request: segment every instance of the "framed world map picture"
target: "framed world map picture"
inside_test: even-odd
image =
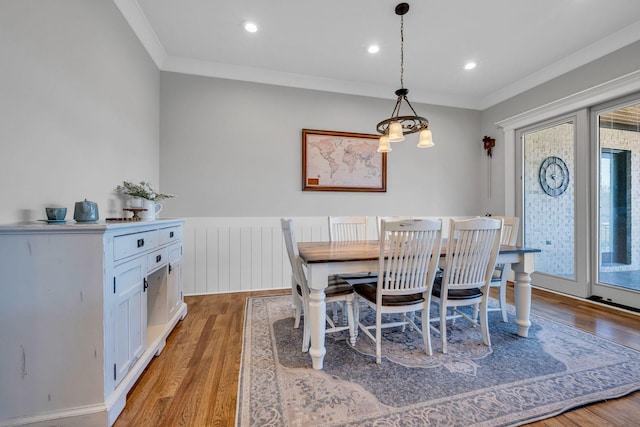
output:
[[[379,137],[375,135],[318,130],[303,129],[302,136],[302,161],[303,191],[339,191],[362,192],[386,192],[386,153],[377,153]]]

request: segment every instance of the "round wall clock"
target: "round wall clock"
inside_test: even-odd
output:
[[[539,181],[541,186],[545,193],[553,197],[557,197],[564,193],[568,187],[569,181],[569,171],[564,161],[558,157],[552,156],[546,158],[542,163],[539,170]]]

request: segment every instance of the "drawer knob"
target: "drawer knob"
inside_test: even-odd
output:
[[[172,238],[174,237],[174,233],[172,230],[169,234],[169,237]]]
[[[137,242],[137,247],[139,248],[144,246],[144,239],[138,239]]]
[[[156,258],[156,263],[160,262],[162,257],[161,255],[157,255]]]

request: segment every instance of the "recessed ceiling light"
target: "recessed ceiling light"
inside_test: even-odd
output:
[[[258,28],[256,24],[252,22],[246,22],[244,25],[244,27],[247,32],[253,33],[257,32]]]
[[[468,62],[464,67],[465,70],[469,70],[474,69],[477,65],[477,63],[475,62]]]
[[[379,52],[379,46],[375,45],[372,45],[368,47],[368,52],[372,54]]]

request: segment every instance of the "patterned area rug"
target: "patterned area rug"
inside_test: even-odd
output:
[[[360,333],[355,349],[349,345],[345,334],[327,335],[324,371],[312,370],[310,355],[301,352],[302,328],[294,329],[290,296],[249,298],[247,302],[236,422],[238,426],[492,426],[518,425],[553,416],[573,408],[598,401],[622,396],[640,389],[640,352],[599,338],[593,335],[532,315],[532,326],[526,339],[518,337],[512,307],[508,324],[502,321],[500,312],[489,312],[492,349],[483,345],[480,330],[461,319],[448,328],[448,354],[441,354],[440,336],[432,332],[433,357],[426,356],[421,335],[415,331],[385,330],[382,365],[375,364],[375,348],[369,338]]]

